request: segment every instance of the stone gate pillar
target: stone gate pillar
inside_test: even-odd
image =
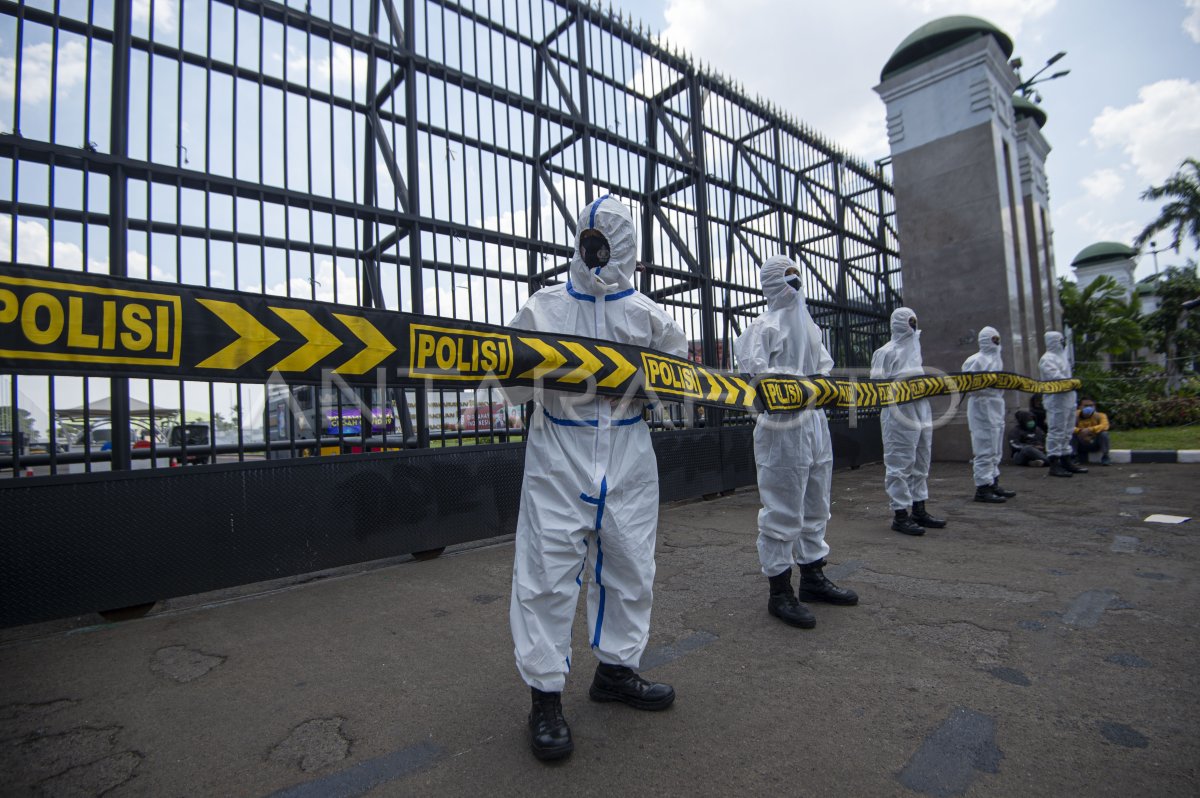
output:
[[[1051,234],[1043,164],[1049,149],[1031,112],[1020,117],[1014,112],[1013,95],[1019,80],[1007,61],[1014,47],[1008,36],[985,20],[957,15],[929,22],[903,40],[884,67],[876,91],[886,104],[905,302],[918,313],[925,366],[953,372],[977,349],[977,332],[990,324],[1001,332],[1006,369],[1036,376],[1042,332],[1056,317]],[[934,432],[934,458],[961,460],[971,457],[964,406],[956,418]],[[1009,417],[1024,396],[1009,395]],[[945,411],[948,402],[935,403],[935,416]]]

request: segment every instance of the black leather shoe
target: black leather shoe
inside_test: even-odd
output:
[[[573,750],[573,743],[570,730],[562,713],[561,693],[553,692],[544,692],[532,687],[532,708],[528,720],[530,732],[532,753],[539,759],[546,761],[559,759],[569,756]]]
[[[947,522],[943,519],[937,518],[930,515],[925,508],[925,501],[914,501],[912,509],[911,518],[915,523],[924,528],[944,528]]]
[[[1077,465],[1070,456],[1063,456],[1061,459],[1063,467],[1074,474],[1081,473],[1088,473],[1089,469],[1088,468]]]
[[[891,525],[892,530],[905,534],[915,536],[919,536],[925,534],[925,529],[908,515],[910,514],[905,510],[897,510]]]
[[[638,709],[653,711],[663,710],[671,706],[675,699],[675,692],[670,685],[647,681],[630,668],[623,666],[599,663],[588,695],[593,701],[604,702],[621,702]]]
[[[823,573],[823,566],[826,560],[822,559],[812,563],[800,566],[801,577],[799,589],[799,599],[806,601],[816,601],[845,606],[856,605],[858,601],[858,596],[854,591],[836,586]]]
[[[1049,476],[1062,477],[1073,477],[1072,472],[1064,466],[1063,462],[1065,458],[1058,456],[1050,456],[1049,461],[1050,466],[1048,472]]]
[[[997,477],[990,486],[993,493],[996,495],[1006,499],[1015,497],[1018,493],[1003,488],[999,485]]]
[[[799,602],[791,587],[791,569],[789,568],[783,572],[773,577],[769,577],[770,591],[768,606],[768,613],[789,625],[800,628],[814,628],[816,624],[816,619],[807,606]]]
[[[1006,503],[1006,498],[994,493],[990,485],[982,485],[976,487],[976,491],[974,497],[974,501],[985,503]]]

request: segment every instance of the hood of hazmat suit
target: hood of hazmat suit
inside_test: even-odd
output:
[[[796,564],[809,564],[828,555],[825,533],[829,515],[833,452],[825,411],[811,408],[797,413],[760,414],[755,425],[754,446],[760,496],[758,551],[763,575],[775,577]],[[828,375],[834,363],[821,341],[821,331],[808,313],[801,275],[790,258],[780,254],[764,261],[759,274],[769,309],[753,321],[733,345],[739,369],[752,374]]]
[[[1005,447],[1004,442],[1005,406],[1002,390],[989,388],[967,394],[967,415],[973,451],[972,467],[976,487],[990,485],[999,477],[999,467]],[[962,366],[963,372],[990,372],[1003,370],[1001,345],[995,341],[1001,336],[995,328],[988,326],[980,330],[977,336],[979,351],[966,359]]]
[[[927,480],[931,456],[932,414],[928,400],[921,399],[901,405],[885,406],[880,414],[885,467],[885,486],[892,510],[908,509],[914,502],[928,499]],[[916,327],[916,312],[909,308],[900,306],[890,316],[891,340],[874,352],[870,375],[872,379],[899,379],[924,375],[919,331]]]
[[[504,389],[512,402],[533,398],[539,403],[530,422],[517,530],[510,617],[517,667],[527,684],[547,692],[561,692],[571,661],[571,627],[581,581],[588,579],[588,639],[599,661],[636,668],[648,639],[659,494],[657,466],[649,432],[642,418],[644,401],[537,389]],[[621,201],[607,195],[585,206],[578,219],[575,249],[565,284],[547,287],[532,295],[509,325],[520,329],[576,335],[656,349],[681,358],[687,355],[687,338],[671,316],[635,288],[636,244],[633,218]],[[619,367],[607,362],[593,378],[600,381]],[[562,348],[568,371],[580,365],[569,350]]]
[[[900,307],[893,311],[890,318],[891,340],[873,354],[871,373],[871,379],[891,379],[924,375],[923,364],[920,342],[920,331],[913,326],[917,317],[915,311],[906,307]]]
[[[1065,349],[1065,340],[1062,333],[1055,331],[1047,331],[1044,336],[1045,352],[1039,361],[1039,368],[1042,380],[1070,379],[1072,375],[1071,365],[1066,356]]]
[[[766,259],[760,270],[762,286],[769,310],[754,320],[734,343],[734,352],[740,369],[751,374],[777,373],[804,376],[820,374],[827,376],[835,363],[822,343],[821,331],[808,313],[804,293],[788,283],[787,269],[796,269],[795,263],[783,254]]]
[[[962,365],[962,372],[990,372],[1003,370],[1002,349],[1001,345],[993,340],[1001,337],[997,329],[987,326],[979,331],[977,338],[979,351],[967,358]],[[998,389],[986,389],[972,393],[968,397],[982,396],[1001,397],[1003,392]]]
[[[1047,416],[1047,454],[1053,457],[1070,454],[1070,438],[1075,424],[1075,391],[1068,391],[1062,393],[1046,395],[1043,401]],[[1047,331],[1044,336],[1045,352],[1039,360],[1039,370],[1041,379],[1046,380],[1068,379],[1072,377],[1072,368],[1065,352],[1065,340],[1062,333],[1055,331]]]

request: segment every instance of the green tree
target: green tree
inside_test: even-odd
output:
[[[1134,352],[1144,343],[1145,337],[1141,324],[1136,300],[1126,300],[1124,289],[1110,276],[1101,276],[1082,289],[1076,283],[1060,278],[1058,282],[1060,302],[1064,324],[1070,328],[1076,362],[1094,362],[1102,355],[1116,356]]]
[[[1160,302],[1158,309],[1144,318],[1144,326],[1154,350],[1165,356],[1169,393],[1178,386],[1180,375],[1184,370],[1193,369],[1200,358],[1200,309],[1188,311],[1181,308],[1184,302],[1200,297],[1200,278],[1194,261],[1190,261],[1186,267],[1169,267],[1157,282],[1156,293]]]
[[[31,413],[24,408],[17,408],[17,415],[19,426],[19,431],[24,432],[29,440],[36,438],[36,422]],[[0,406],[0,430],[10,433],[14,431],[13,416],[13,407],[9,405]]]
[[[1145,245],[1158,231],[1171,229],[1172,245],[1177,251],[1184,237],[1190,238],[1195,247],[1200,248],[1200,161],[1195,158],[1187,158],[1180,165],[1179,169],[1160,186],[1151,186],[1140,195],[1143,200],[1150,201],[1169,200],[1161,209],[1158,217],[1148,225],[1135,239],[1134,245],[1139,248]]]

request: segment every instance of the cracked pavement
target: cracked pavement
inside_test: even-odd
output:
[[[1006,469],[1002,481],[1019,495],[1004,505],[975,504],[967,464],[936,463],[928,509],[951,523],[918,539],[891,533],[881,465],[834,473],[829,575],[861,595],[859,607],[814,606],[817,629],[795,630],[766,615],[767,581],[757,572],[755,490],[662,508],[647,676],[674,684],[679,699],[667,713],[646,713],[586,699],[591,670],[582,612],[576,617],[574,673],[563,698],[577,749],[568,761],[551,767],[532,759],[525,739],[528,693],[513,668],[507,618],[512,549],[510,538],[463,546],[429,562],[399,560],[340,569],[313,580],[271,583],[163,602],[145,618],[108,624],[92,616],[0,631],[0,791],[5,795],[205,796],[446,795],[731,795],[783,790],[836,795],[1195,795],[1200,789],[1200,615],[1200,519],[1175,526],[1142,523],[1149,513],[1200,516],[1196,465],[1118,465],[1068,479],[1047,479],[1045,469]]]

